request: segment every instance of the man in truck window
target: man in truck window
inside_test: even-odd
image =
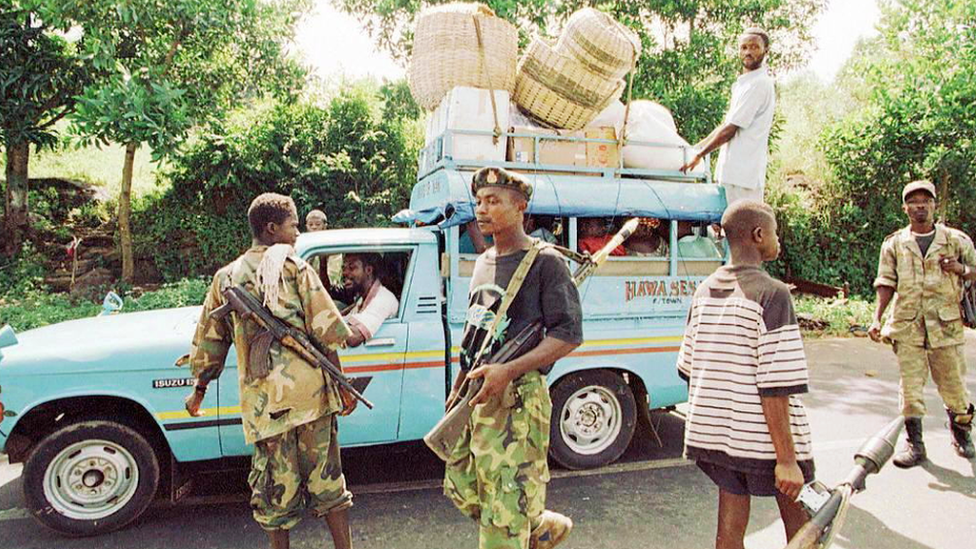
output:
[[[567,517],[545,509],[545,491],[549,476],[547,461],[552,406],[544,375],[557,360],[567,355],[582,342],[582,317],[579,295],[561,254],[529,237],[524,231],[523,216],[532,190],[521,176],[499,168],[482,168],[472,178],[472,193],[476,198],[475,214],[480,231],[494,238],[494,245],[477,258],[470,285],[469,309],[462,336],[461,372],[447,403],[453,402],[465,378],[484,378],[483,386],[470,402],[474,409],[458,443],[447,462],[444,487],[445,493],[462,512],[479,523],[479,548],[484,549],[549,549],[565,539],[573,525]],[[489,336],[484,357],[489,357],[508,338],[539,319],[545,327],[545,336],[536,347],[505,363],[472,362]],[[525,274],[520,287],[497,323],[493,322],[517,271]],[[543,246],[527,270],[518,268],[533,246]],[[506,327],[494,330],[494,338],[487,333],[492,325]]]
[[[268,533],[271,549],[283,549],[289,547],[289,530],[299,522],[306,511],[325,518],[337,549],[352,548],[347,510],[352,504],[352,495],[347,489],[340,462],[336,416],[351,413],[356,402],[317,367],[310,365],[291,350],[275,342],[270,345],[265,368],[255,368],[251,361],[252,344],[260,329],[257,323],[232,314],[218,320],[210,317],[210,313],[224,304],[222,289],[238,284],[263,301],[275,316],[301,330],[327,350],[333,363],[339,364],[335,350],[343,346],[350,332],[317,274],[294,253],[299,221],[293,200],[286,196],[266,192],[253,200],[247,214],[253,237],[252,246],[237,260],[217,272],[207,295],[193,341],[190,358],[194,378],[198,380],[193,392],[186,398],[186,409],[191,416],[201,416],[200,406],[209,383],[221,375],[231,343],[237,352],[243,426],[246,443],[256,445],[248,480],[252,491],[250,502],[255,520]]]
[[[737,79],[732,88],[730,105],[723,124],[717,128],[696,146],[700,151],[680,170],[686,172],[695,168],[704,156],[721,147],[715,175],[716,181],[725,188],[727,205],[745,199],[763,202],[769,139],[775,107],[774,82],[763,62],[770,46],[768,35],[761,29],[749,28],[739,37],[739,55],[742,65],[742,73]]]
[[[344,287],[352,296],[353,302],[349,311],[345,314],[344,319],[349,326],[351,333],[346,342],[348,346],[355,347],[372,338],[386,319],[397,315],[399,308],[398,298],[383,285],[379,278],[380,261],[376,254],[345,254],[343,262],[343,277]]]

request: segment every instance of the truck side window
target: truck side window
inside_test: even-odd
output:
[[[723,253],[713,239],[709,237],[708,224],[687,222],[681,221],[678,226],[678,234],[677,251],[679,260],[696,260],[700,259],[719,260],[723,257]]]
[[[402,300],[407,269],[409,268],[411,252],[407,251],[391,251],[387,252],[371,251],[355,252],[351,251],[347,254],[328,254],[322,253],[311,256],[308,261],[322,279],[332,298],[342,310],[354,302],[357,296],[354,288],[347,287],[342,272],[343,261],[346,255],[353,255],[369,259],[368,263],[374,266],[376,276],[380,283],[396,296],[398,300]]]

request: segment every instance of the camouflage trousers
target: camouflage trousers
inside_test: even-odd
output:
[[[336,416],[330,413],[317,420],[299,426],[280,435],[256,442],[248,481],[252,491],[250,502],[255,520],[265,530],[289,529],[298,524],[307,510],[319,518],[332,511],[348,508],[352,505],[352,494],[347,490],[341,466]]]
[[[551,410],[552,406],[544,376],[534,370],[513,381],[502,394],[474,409],[470,420],[446,465],[444,492],[463,513],[479,522],[479,549],[527,549],[531,530],[541,522],[540,517],[545,508],[545,493],[549,475],[547,459]]]
[[[936,348],[928,348],[921,346],[899,343],[895,341],[892,347],[898,359],[900,371],[900,400],[903,417],[923,417],[927,411],[922,394],[930,372],[946,408],[955,413],[964,414],[968,411],[969,395],[965,385],[966,366],[963,351],[963,345],[955,345]]]

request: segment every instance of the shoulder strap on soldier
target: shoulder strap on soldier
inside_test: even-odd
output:
[[[545,246],[540,240],[534,240],[532,245],[521,261],[513,275],[507,287],[501,303],[490,325],[484,338],[473,363],[476,363],[487,350],[491,341],[493,341],[501,319],[506,315],[507,311],[515,297],[519,291],[531,267],[539,253]]]

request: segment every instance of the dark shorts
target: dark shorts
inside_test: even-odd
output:
[[[776,496],[779,492],[775,485],[775,477],[773,473],[767,473],[744,472],[730,469],[724,466],[704,461],[696,461],[696,465],[722,490],[733,494],[766,497]],[[800,467],[804,477],[804,482],[808,483],[814,480],[814,474],[812,463],[800,462]]]

